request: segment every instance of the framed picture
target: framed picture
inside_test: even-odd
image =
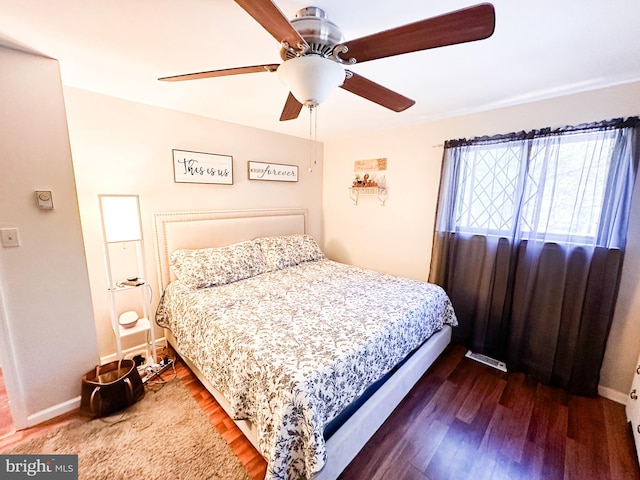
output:
[[[248,179],[253,180],[280,181],[289,182],[298,182],[298,165],[287,165],[271,163],[248,161]]]
[[[172,149],[173,157],[174,179],[175,183],[194,183],[217,184],[225,184],[229,185],[233,184],[233,157],[231,156],[187,151]]]

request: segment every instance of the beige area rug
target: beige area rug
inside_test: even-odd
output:
[[[120,479],[133,480],[164,479],[205,480],[241,480],[250,479],[245,469],[179,379],[174,379],[156,391],[148,389],[143,399],[120,414],[90,421],[76,420],[65,426],[27,441],[4,453],[39,454],[78,454],[78,470],[80,479],[90,480]]]

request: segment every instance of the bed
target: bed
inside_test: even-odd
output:
[[[165,328],[166,338],[268,462],[267,479],[337,478],[450,341],[451,327],[457,324],[449,299],[440,287],[423,282],[386,275],[329,260],[309,234],[306,209],[158,213],[155,217],[158,276],[163,295],[157,310],[157,323]]]

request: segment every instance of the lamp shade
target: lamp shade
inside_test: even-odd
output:
[[[307,106],[315,106],[323,102],[333,90],[343,84],[345,77],[345,69],[335,61],[316,55],[308,55],[290,59],[281,64],[278,68],[277,72],[280,80],[300,103]]]
[[[139,203],[139,199],[137,195],[99,195],[103,226],[103,232],[108,243],[138,240],[142,239]]]

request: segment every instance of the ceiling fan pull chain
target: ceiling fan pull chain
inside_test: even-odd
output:
[[[317,118],[317,105],[314,109],[314,142],[313,146],[314,150],[314,155],[313,159],[314,167],[317,163],[317,127],[318,123]]]
[[[309,165],[308,172],[311,173],[313,172],[313,165],[317,165],[317,106],[309,105],[308,107],[310,112],[309,123],[309,140],[310,148]]]
[[[314,106],[309,104],[309,114],[310,112],[309,119],[309,144],[310,148],[309,155],[309,165],[308,172],[311,173],[313,172],[312,165],[314,158],[315,151],[313,137],[313,116]]]

